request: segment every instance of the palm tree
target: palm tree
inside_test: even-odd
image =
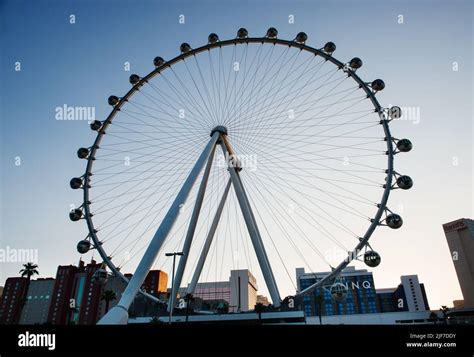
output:
[[[322,310],[324,299],[322,292],[319,292],[317,296],[316,294],[315,301],[316,305],[317,303],[318,318],[319,316],[320,325],[322,325]]]
[[[100,299],[105,301],[105,312],[106,314],[109,310],[109,308],[110,302],[116,300],[117,297],[115,292],[111,290],[105,290],[102,294]]]
[[[186,322],[188,322],[189,314],[189,307],[190,303],[194,301],[195,299],[191,293],[189,293],[185,295],[184,299],[186,302]]]
[[[447,324],[447,315],[450,309],[446,306],[442,305],[444,306],[441,306],[440,311],[442,313],[444,322]]]
[[[28,279],[28,283],[33,275],[38,275],[39,273],[37,269],[39,265],[29,262],[25,264],[23,264],[23,270],[22,268],[19,272],[21,275],[21,277],[25,277]]]
[[[263,303],[257,303],[254,308],[255,312],[258,313],[258,318],[261,323],[261,315],[264,309],[264,307]]]
[[[429,316],[429,317],[428,321],[433,322],[435,325],[438,320],[438,316],[435,312],[431,312]]]

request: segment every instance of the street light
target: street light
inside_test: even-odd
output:
[[[175,252],[171,253],[166,253],[165,256],[170,257],[172,256],[173,258],[172,277],[172,281],[170,297],[168,303],[169,304],[171,304],[169,314],[169,324],[171,324],[175,297],[173,296],[174,286],[175,270],[175,266],[176,256],[182,256],[185,254],[182,252]]]

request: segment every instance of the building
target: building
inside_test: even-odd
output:
[[[167,273],[160,270],[150,270],[147,275],[142,286],[142,290],[152,295],[157,296],[167,291],[168,277]]]
[[[204,301],[214,301],[223,300],[229,303],[231,295],[231,287],[229,281],[222,281],[220,282],[203,282],[197,284],[193,294],[194,297],[202,299]]]
[[[401,283],[395,288],[391,288],[377,289],[376,292],[380,307],[381,312],[395,312],[408,311],[412,312],[421,311],[429,311],[429,306],[423,282],[419,283],[418,275],[407,275],[405,276],[401,276]]]
[[[231,294],[230,283],[229,281],[222,281],[218,282],[207,282],[197,283],[193,294],[194,300],[191,305],[194,310],[207,311],[222,313],[229,311],[229,303]],[[178,292],[178,297],[183,298],[187,293],[188,288],[180,288]],[[171,294],[170,290],[169,294]]]
[[[250,271],[246,269],[240,270],[231,270],[231,274],[229,279],[230,287],[230,299],[229,306],[232,311],[238,311],[236,312],[253,310],[257,302],[257,293],[258,289],[256,279]]]
[[[111,290],[116,293],[116,299],[109,302],[109,309],[117,304],[127,284],[117,277],[110,277],[104,282],[98,282],[95,275],[99,269],[104,269],[104,265],[92,260],[87,266],[81,259],[78,266],[71,265],[63,266],[58,266],[56,279],[50,278],[33,280],[28,284],[28,278],[7,278],[4,292],[0,300],[0,323],[9,324],[39,324],[48,323],[61,325],[66,324],[95,324],[105,313],[107,303],[102,298],[102,291]],[[166,289],[168,277],[166,273],[158,270],[152,270],[148,274],[142,286],[142,290],[160,298],[166,293]],[[131,315],[142,316],[149,314],[159,314],[167,308],[164,303],[150,301],[142,296],[138,296],[130,308]],[[125,276],[131,278],[131,273]]]
[[[22,310],[19,323],[24,325],[43,324],[47,322],[49,309],[51,304],[51,299],[53,292],[55,281],[53,278],[38,278],[40,279],[30,281],[26,296],[26,300]]]
[[[346,285],[347,291],[347,296],[343,301],[339,302],[332,299],[329,289],[331,287],[316,289],[309,294],[303,296],[302,306],[307,316],[319,316],[319,308],[322,316],[354,314],[378,313],[381,311],[379,301],[377,297],[372,273],[364,269],[358,270],[351,266],[344,269],[341,273],[341,282]],[[296,273],[298,289],[300,291],[314,284],[330,272],[305,273],[304,268],[297,268]],[[320,295],[322,297],[321,306],[318,300]]]
[[[256,303],[258,304],[259,303],[265,306],[269,306],[270,304],[269,299],[268,301],[268,297],[261,295],[257,295],[257,299]]]
[[[380,308],[380,312],[384,313],[393,312],[397,311],[398,309],[398,299],[396,298],[396,294],[397,288],[384,288],[380,289],[376,289],[376,294],[379,302]]]
[[[70,320],[70,316],[75,308],[75,302],[71,300],[72,290],[76,273],[80,271],[84,266],[84,262],[80,261],[78,266],[71,265],[65,266],[58,266],[55,282],[52,295],[51,304],[48,316],[48,322],[55,324],[68,324]]]
[[[418,276],[416,275],[401,276],[401,283],[405,297],[406,307],[406,311],[425,311],[429,310],[429,307],[425,290],[424,285],[419,283]]]
[[[120,299],[122,294],[126,288],[127,283],[123,281],[121,277],[116,275],[111,275],[107,280],[104,287],[103,291],[107,291],[109,290],[115,293],[116,299],[109,301],[108,309],[110,310],[112,307],[116,306]],[[102,318],[105,314],[107,305],[105,301],[101,299],[99,306],[99,312],[98,319]],[[125,274],[125,278],[126,277],[131,280],[132,274]]]
[[[454,265],[464,300],[463,304],[465,308],[474,308],[474,220],[463,218],[442,225],[451,254]]]
[[[93,260],[87,265],[81,260],[78,266],[59,266],[52,294],[51,306],[49,312],[48,321],[54,324],[95,324],[106,312],[108,306],[108,310],[118,303],[127,285],[119,276],[109,276],[104,283],[96,281],[95,274],[100,269],[104,269],[104,265]],[[160,270],[153,270],[148,273],[141,289],[155,296],[160,296],[166,289],[168,275]],[[143,315],[143,311],[156,311],[163,308],[163,304],[155,304],[146,299],[137,297],[130,309],[130,313],[139,316]],[[102,299],[103,292],[109,290],[115,292],[116,298],[108,302]],[[130,273],[125,275],[129,280],[132,276]]]
[[[94,325],[98,321],[100,301],[104,285],[94,281],[94,274],[100,269],[104,267],[99,263],[91,259],[91,263],[87,264],[84,270],[76,274],[73,290],[73,297],[75,300],[77,311],[73,314],[72,321],[76,324]]]
[[[129,315],[131,316],[147,316],[145,315],[156,316],[166,313],[166,305],[155,302],[140,295],[137,295],[129,310]],[[166,293],[166,289],[168,277],[167,273],[159,270],[151,270],[147,275],[142,286],[142,290],[162,300],[162,295]],[[108,303],[108,310],[117,305],[122,295],[126,288],[127,283],[123,281],[121,277],[112,274],[107,280],[102,291],[107,291],[109,290],[115,293],[116,298]],[[99,304],[99,312],[98,319],[102,318],[107,311],[107,304],[105,300],[100,299]],[[133,275],[131,274],[124,274],[126,278],[130,280]]]
[[[464,304],[464,300],[453,300],[453,308],[463,308]]]
[[[2,296],[0,300],[0,324],[18,324],[20,318],[23,305],[25,301],[25,297],[28,287],[28,279],[21,277],[12,277],[7,279],[5,284],[4,289]]]
[[[48,321],[54,324],[95,324],[97,320],[99,304],[102,289],[103,285],[93,283],[93,275],[102,265],[93,260],[86,266],[81,259],[78,266],[59,266],[53,291],[51,305],[48,318]]]
[[[192,295],[196,298],[202,300],[199,304],[203,310],[223,310],[232,312],[236,312],[253,310],[257,301],[257,286],[256,279],[250,271],[246,269],[240,270],[231,270],[231,274],[228,281],[210,282],[202,282],[197,284]],[[179,296],[184,296],[188,289],[181,287],[178,292]]]

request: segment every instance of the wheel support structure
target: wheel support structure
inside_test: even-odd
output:
[[[239,173],[242,169],[230,144],[227,135],[227,131],[218,127],[211,132],[211,138],[195,164],[152,239],[132,278],[129,282],[120,300],[98,323],[102,325],[109,324],[128,324],[128,310],[153,264],[162,246],[174,225],[179,214],[180,208],[186,201],[202,170],[206,166],[201,182],[183,246],[181,259],[174,279],[175,283],[168,304],[168,312],[173,309],[186,266],[204,198],[215,152],[216,146],[220,145],[226,158],[230,178],[225,188],[209,231],[191,282],[187,290],[188,294],[194,292],[205,262],[219,222],[231,185],[233,185],[264,279],[275,307],[280,306],[281,300],[275,278],[272,271],[249,199],[245,190]]]

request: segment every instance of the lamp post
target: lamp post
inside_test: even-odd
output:
[[[172,281],[170,297],[168,303],[169,305],[170,303],[169,316],[169,324],[171,324],[174,305],[175,296],[173,296],[174,286],[175,270],[175,266],[176,256],[182,256],[185,254],[182,252],[174,252],[172,253],[166,253],[165,256],[170,257],[172,256],[173,258],[172,277]]]

